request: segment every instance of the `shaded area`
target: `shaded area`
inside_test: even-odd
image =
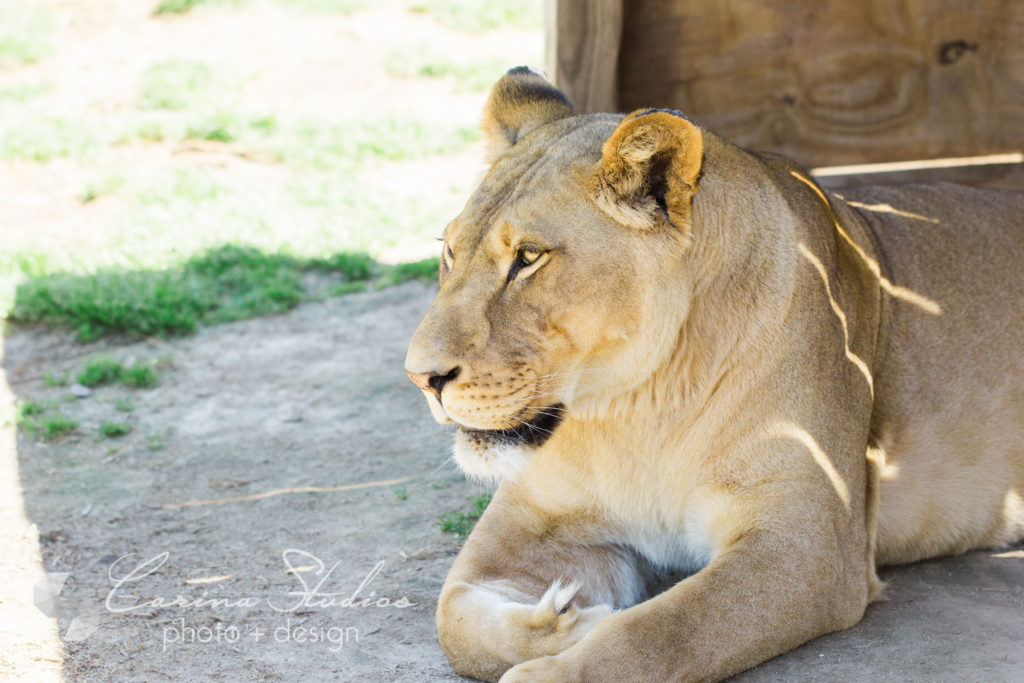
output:
[[[402,370],[406,341],[436,290],[417,282],[303,305],[287,314],[204,328],[195,336],[154,343],[150,340],[108,351],[141,359],[170,356],[157,387],[143,390],[120,384],[101,385],[90,398],[65,402],[63,409],[82,426],[69,436],[47,444],[19,435],[18,460],[26,516],[38,525],[45,570],[70,573],[61,596],[65,677],[74,681],[141,680],[222,680],[457,681],[435,640],[434,615],[438,593],[460,543],[439,529],[438,517],[454,510],[469,518],[486,493],[463,479],[449,459],[450,436],[434,424]],[[888,599],[870,606],[863,621],[851,629],[820,638],[738,677],[740,681],[1017,680],[1024,666],[1024,550],[1003,549],[885,569]],[[71,343],[68,334],[28,328],[6,338],[3,367],[13,392],[21,399],[60,397],[62,389],[45,385],[45,372],[57,375],[80,366],[83,355],[103,352],[103,342],[85,347]],[[324,589],[347,598],[382,560],[384,564],[364,591],[417,603],[409,608],[309,606],[278,613],[266,601],[289,607],[302,580],[313,586],[332,569]],[[147,603],[146,608],[113,614],[104,607],[114,577],[167,552],[161,567],[122,593]],[[125,397],[133,401],[132,432],[114,441],[89,437]],[[238,643],[189,641],[187,628],[225,629],[233,625],[242,630]],[[152,606],[153,599],[227,598],[235,603],[216,607]],[[337,643],[297,641],[296,628],[336,629]],[[97,626],[94,632],[70,630],[75,620]],[[237,604],[252,596],[258,604]]]
[[[441,582],[460,543],[441,529],[438,518],[484,492],[466,481],[449,461],[449,434],[434,424],[401,367],[408,337],[433,295],[433,288],[412,282],[396,287],[308,303],[289,313],[203,328],[194,336],[116,346],[74,344],[67,333],[32,327],[7,336],[3,364],[14,394],[22,400],[56,401],[81,427],[56,441],[43,442],[18,433],[18,456],[26,516],[38,526],[45,570],[70,574],[59,597],[64,614],[58,621],[66,679],[75,681],[144,680],[455,680],[435,640],[433,614]],[[88,398],[66,399],[67,388],[46,385],[44,374],[74,373],[87,353],[140,359],[167,358],[157,386],[141,390],[121,383],[99,384]],[[116,402],[129,398],[135,408],[122,416],[134,429],[118,439],[96,438],[96,426],[117,413]],[[305,585],[339,601],[354,594],[368,577],[359,597],[373,597],[368,605],[296,604]],[[115,581],[142,564],[155,571],[124,585],[107,604]],[[226,601],[218,604],[172,604],[178,596],[189,602],[206,598]]]
[[[923,681],[950,680],[1020,681],[1024,665],[1024,551],[1012,548],[977,552],[880,570],[879,575],[888,584],[882,601],[869,605],[864,619],[854,627],[818,639],[732,679],[736,681]]]

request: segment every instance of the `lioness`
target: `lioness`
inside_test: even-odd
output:
[[[535,72],[519,67],[495,84],[484,112],[493,165],[461,214],[445,230],[439,292],[411,341],[405,367],[438,421],[458,424],[454,458],[469,475],[500,480],[494,499],[455,561],[438,601],[437,622],[441,644],[456,672],[491,681],[681,681],[724,678],[814,638],[856,624],[881,589],[875,567],[1021,540],[1024,525],[1024,197],[947,185],[824,191],[802,170],[784,158],[745,151],[694,125],[678,112],[652,109],[623,115],[575,115],[566,97]]]

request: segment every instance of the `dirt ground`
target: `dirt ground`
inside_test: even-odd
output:
[[[290,314],[207,328],[194,338],[126,346],[78,346],[65,334],[36,330],[18,332],[4,340],[3,369],[13,396],[60,399],[68,389],[45,387],[42,373],[80,367],[83,357],[105,351],[119,358],[164,358],[161,384],[153,389],[98,388],[93,395],[63,406],[81,424],[78,435],[49,445],[18,437],[16,455],[26,519],[36,525],[44,570],[68,574],[58,598],[61,607],[59,663],[67,681],[249,680],[456,681],[434,638],[433,614],[440,585],[460,542],[438,530],[438,514],[470,507],[466,498],[481,493],[449,462],[449,435],[434,424],[401,367],[406,341],[433,294],[431,287],[412,282],[396,288],[305,305]],[[888,600],[871,606],[863,622],[845,632],[822,638],[739,677],[743,681],[1024,680],[1024,551],[1012,547],[887,570]],[[111,419],[117,398],[131,398],[133,432],[117,441],[92,438],[100,419]],[[2,673],[38,681],[30,669]],[[42,671],[54,664],[43,657],[34,663]]]

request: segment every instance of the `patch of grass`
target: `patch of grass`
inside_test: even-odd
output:
[[[447,512],[439,516],[440,525],[442,532],[455,534],[456,537],[462,539],[467,537],[485,510],[492,498],[491,494],[484,494],[478,497],[470,499],[473,505],[471,509],[466,512],[455,510]]]
[[[140,106],[144,109],[182,110],[189,106],[209,99],[215,94],[218,85],[224,85],[215,75],[214,69],[204,62],[187,59],[170,59],[154,63],[149,66],[142,75],[140,83]]]
[[[0,65],[7,63],[30,63],[35,62],[47,55],[52,49],[51,35],[53,23],[49,15],[26,0],[0,0]]]
[[[301,276],[302,272],[299,260],[286,254],[265,254],[255,248],[228,246],[206,252],[190,260],[185,269],[186,278],[197,284],[206,294],[207,307],[203,319],[212,322],[223,322],[290,310],[303,300],[304,292]]]
[[[143,204],[154,204],[167,206],[178,200],[184,200],[194,207],[197,203],[216,200],[224,195],[225,189],[212,175],[181,169],[175,169],[172,173],[162,175],[151,185],[142,189],[136,197],[137,201]]]
[[[363,9],[367,4],[366,0],[276,0],[278,4],[299,9],[315,12],[346,15],[358,10]]]
[[[435,257],[414,262],[395,265],[387,269],[379,282],[379,286],[391,286],[415,279],[428,284],[438,281],[439,259]]]
[[[151,434],[146,437],[149,450],[157,451],[158,450],[164,450],[166,447],[166,440],[164,436],[160,434]]]
[[[10,314],[10,319],[70,326],[76,330],[81,341],[91,341],[105,335],[121,332],[137,337],[152,335],[164,336],[191,332],[196,329],[199,317],[209,306],[201,291],[194,291],[178,272],[126,271],[111,269],[88,275],[59,273],[29,280],[17,286],[13,308]]]
[[[16,419],[18,423],[33,417],[43,414],[47,408],[46,404],[41,403],[37,401],[29,399],[30,400],[19,401],[17,407]]]
[[[102,196],[106,196],[114,194],[123,188],[126,184],[127,180],[123,175],[117,174],[108,174],[88,184],[81,198],[82,203],[88,203]]]
[[[122,134],[121,139],[124,141],[135,138],[145,141],[154,142],[160,142],[171,137],[168,132],[164,122],[156,120],[147,119],[136,123],[130,130]]]
[[[337,14],[347,14],[365,7],[367,0],[276,0],[277,4],[298,9],[319,12]],[[185,13],[197,6],[201,5],[226,2],[225,0],[160,0],[154,11],[155,14],[176,14]],[[244,0],[235,0],[234,5],[244,4]]]
[[[159,376],[155,369],[150,365],[146,364],[134,364],[124,368],[120,378],[123,384],[135,388],[151,388],[156,386],[159,380]]]
[[[157,385],[159,378],[158,374],[151,364],[145,363],[134,363],[126,365],[114,359],[106,357],[98,357],[89,360],[84,368],[77,376],[78,383],[88,387],[94,387],[116,383],[120,383],[133,388],[151,388]],[[127,409],[122,411],[132,410],[131,402],[127,401]],[[122,410],[122,406],[118,403],[117,410]]]
[[[122,363],[114,359],[106,357],[98,357],[88,361],[84,369],[77,374],[77,383],[90,388],[115,383],[121,380],[125,369]]]
[[[32,438],[38,438],[49,441],[59,438],[73,431],[78,427],[78,423],[61,412],[45,414],[36,417],[26,417],[19,423],[28,435]]]
[[[426,46],[421,45],[394,51],[387,57],[386,68],[389,73],[400,78],[439,78],[450,77],[454,79],[457,89],[465,91],[481,91],[490,88],[512,65],[508,60],[499,58],[483,60],[477,59],[469,59],[459,62],[432,51]]]
[[[543,24],[543,2],[539,0],[419,0],[410,7],[410,11],[428,14],[444,26],[466,32],[478,32],[501,28],[541,28]]]
[[[341,252],[330,256],[315,258],[310,261],[310,266],[326,271],[341,274],[344,280],[349,283],[366,281],[370,279],[375,269],[375,262],[368,254],[360,252]]]
[[[173,14],[184,13],[199,5],[208,4],[217,0],[160,0],[154,10],[154,14]]]
[[[134,412],[135,407],[131,399],[122,397],[117,399],[114,404],[115,409],[119,412],[126,413]]]
[[[0,128],[0,159],[16,160],[45,161],[55,158],[79,157],[97,148],[100,143],[98,134],[87,124],[40,112],[32,112],[17,120],[7,123]]]
[[[120,423],[108,421],[101,421],[99,427],[99,433],[102,438],[115,438],[127,435],[132,431],[131,425],[124,423]]]
[[[49,387],[60,387],[67,386],[70,381],[70,371],[65,371],[59,375],[55,375],[49,371],[44,372],[44,383]]]
[[[342,254],[320,259],[302,259],[283,253],[266,253],[252,247],[225,246],[203,252],[188,260],[182,268],[159,271],[125,271],[113,269],[86,275],[60,273],[31,279],[18,286],[11,318],[16,320],[42,322],[73,327],[84,342],[106,335],[120,333],[133,337],[182,335],[193,332],[200,324],[235,320],[290,310],[306,298],[302,275],[309,270],[318,269],[339,273],[343,279],[354,282],[370,278],[375,263],[366,255]],[[138,382],[150,381],[148,372],[155,379],[155,372],[146,366],[136,370]],[[92,374],[79,374],[79,383],[91,386]],[[105,381],[123,380],[124,368],[118,364],[118,374]]]
[[[21,84],[0,89],[0,104],[10,103],[19,104],[23,104],[39,96],[48,90],[48,86],[43,84]]]
[[[361,161],[372,158],[394,160],[413,159],[456,151],[479,139],[480,133],[475,127],[426,123],[414,120],[380,119],[342,123],[328,123],[308,120],[295,125],[278,141],[275,152],[278,159],[286,163],[322,169],[335,167],[340,163]]]
[[[397,499],[401,501],[407,500],[408,494],[405,485],[401,486],[401,487],[394,489],[394,493]]]

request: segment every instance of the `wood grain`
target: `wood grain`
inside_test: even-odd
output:
[[[556,85],[564,91],[579,112],[616,111],[618,86],[616,80],[623,11],[623,0],[546,0],[546,57],[548,74],[553,75]]]
[[[808,166],[816,166],[993,154],[1024,150],[1024,2],[1007,0],[652,0],[630,0],[623,15],[617,78],[618,105],[623,111],[650,106],[680,108],[704,126],[745,147],[781,152]],[[579,63],[567,61],[568,82],[586,88],[591,81],[603,82],[589,70],[597,67],[595,36],[572,37]],[[579,12],[582,2],[559,2],[559,33],[568,31],[561,10]]]

